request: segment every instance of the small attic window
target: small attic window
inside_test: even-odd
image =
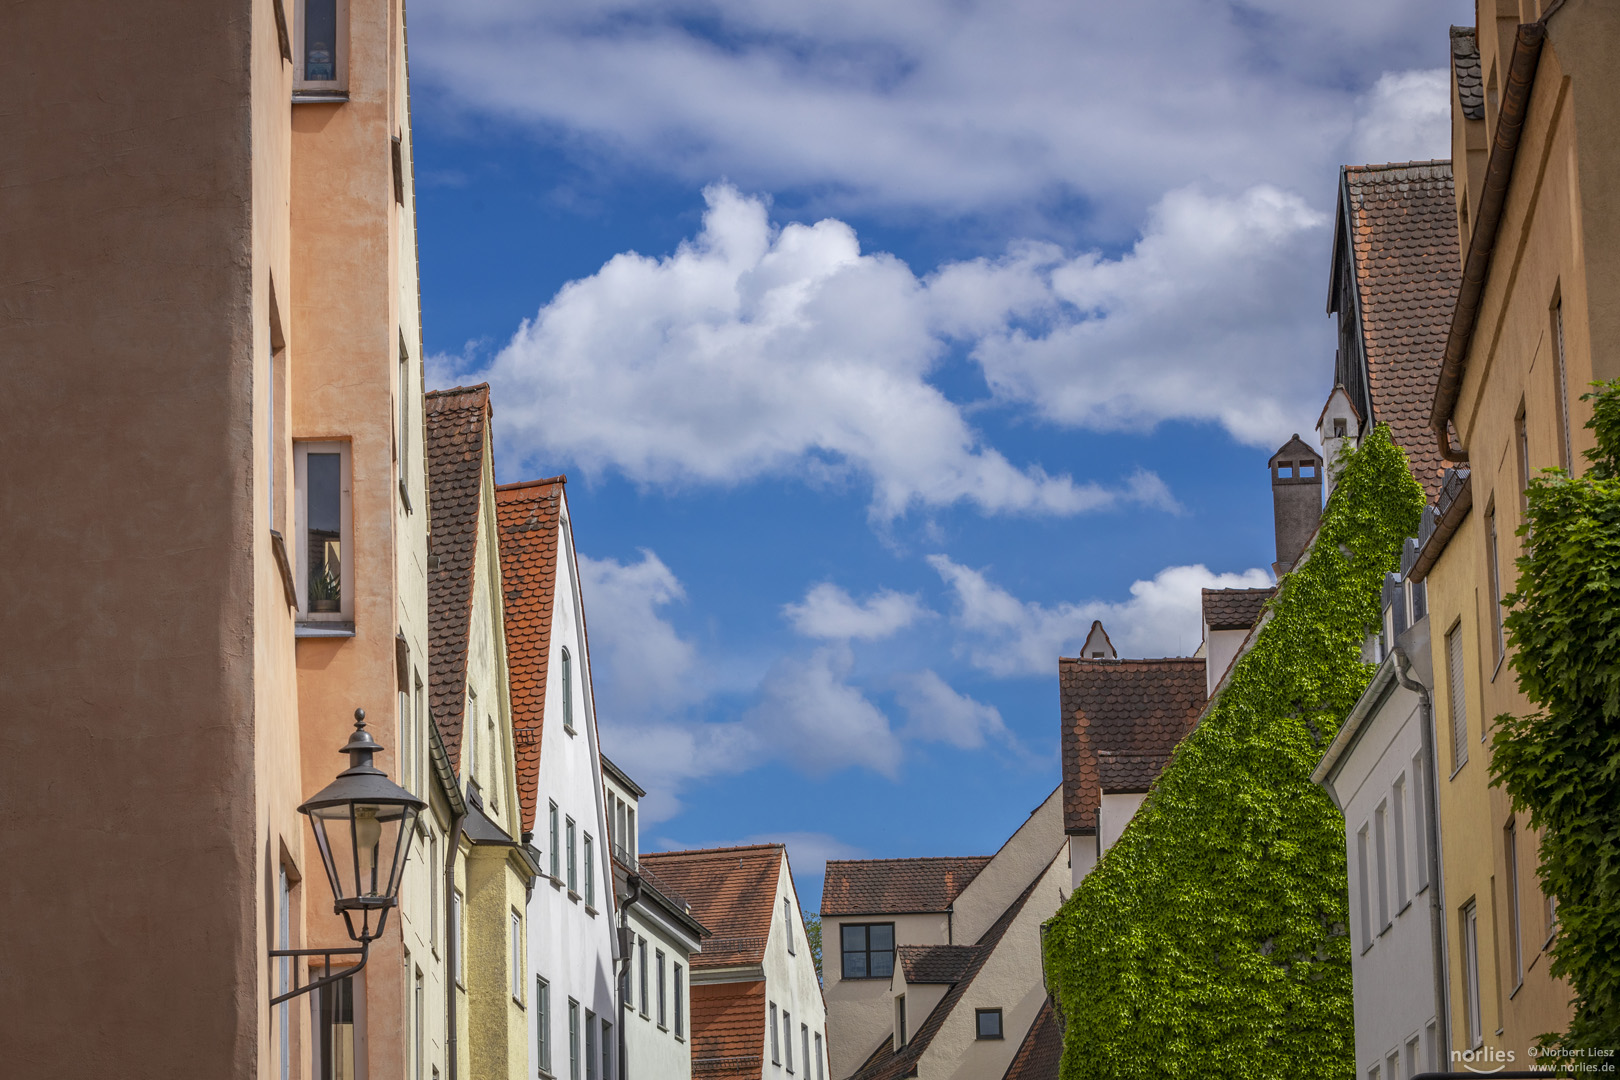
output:
[[[1340,438],[1347,437],[1348,433],[1347,426],[1347,420],[1343,417],[1334,419],[1332,428],[1334,437]]]
[[[1100,659],[1105,657],[1105,652],[1098,650],[1094,651],[1090,654],[1091,658],[1096,658]]]

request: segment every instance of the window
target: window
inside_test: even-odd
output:
[[[567,874],[567,889],[572,894],[576,894],[578,882],[577,861],[577,831],[575,821],[571,818],[567,818],[565,827]]]
[[[510,978],[512,998],[522,1005],[523,973],[522,954],[522,923],[520,914],[514,909],[510,914],[510,959],[511,973]]]
[[[1560,426],[1562,458],[1560,465],[1567,470],[1574,472],[1569,405],[1569,384],[1561,299],[1555,299],[1553,310],[1553,337],[1556,349],[1556,376],[1561,422]]]
[[[350,449],[346,442],[302,442],[295,444],[294,460],[296,565],[294,575],[298,591],[300,620],[307,622],[341,622],[353,619],[353,588],[351,528]]]
[[[685,991],[683,967],[679,962],[673,965],[674,1032],[677,1038],[684,1037]]]
[[[649,1012],[648,946],[645,937],[639,937],[639,968],[640,1012],[643,1017],[649,1017]]]
[[[1525,404],[1521,401],[1515,423],[1515,445],[1518,468],[1519,496],[1519,518],[1521,523],[1528,519],[1528,485],[1531,479],[1530,470],[1530,461]]]
[[[293,948],[291,933],[292,881],[287,865],[283,864],[279,867],[278,883],[276,947],[283,950]],[[279,1054],[279,1074],[282,1080],[289,1080],[292,1053],[290,1028],[291,1022],[290,1001],[284,1001],[277,1008],[277,1018]],[[278,961],[278,993],[286,993],[292,989],[292,957],[280,957]]]
[[[556,881],[561,879],[560,857],[559,810],[556,802],[551,802],[549,806],[549,870],[551,878]]]
[[[452,938],[450,945],[453,981],[459,986],[465,986],[464,977],[465,964],[463,914],[463,896],[460,890],[454,890],[452,894],[451,911],[451,932]]]
[[[1426,805],[1426,778],[1423,755],[1421,751],[1412,757],[1413,829],[1417,892],[1422,892],[1428,885],[1428,819]]]
[[[603,1080],[613,1080],[613,1052],[614,1048],[612,1023],[603,1018],[600,1022],[601,1032],[601,1042],[602,1072]]]
[[[418,791],[426,789],[427,785],[426,764],[429,738],[427,726],[426,699],[424,684],[419,671],[413,671],[414,687],[415,740],[408,752],[412,765],[412,775]]]
[[[414,1045],[413,1050],[415,1065],[413,1073],[415,1080],[424,1080],[426,1049],[425,1031],[426,1027],[426,1004],[424,974],[418,967],[415,971],[413,1000],[414,1012]]]
[[[784,1065],[785,1071],[791,1074],[794,1070],[793,1061],[792,1023],[790,1013],[784,1009],[782,1013],[782,1028],[785,1060]]]
[[[666,959],[663,950],[655,950],[655,963],[657,994],[657,1023],[661,1028],[667,1026],[667,996],[665,972]]]
[[[900,995],[895,998],[895,1044],[897,1049],[905,1046],[909,1043],[908,1021],[905,995]]]
[[[318,1032],[316,1045],[319,1061],[316,1080],[348,1080],[356,1075],[355,1055],[357,1035],[354,1005],[353,978],[344,978],[314,991],[318,996],[314,1004]]]
[[[811,1061],[808,1025],[800,1024],[802,1058],[804,1071],[807,1079],[811,1071]]]
[[[777,1005],[772,1001],[769,1005],[769,1025],[771,1044],[771,1056],[773,1064],[780,1064],[780,1052],[777,1017]]]
[[[1367,1071],[1367,1080],[1381,1080],[1381,1067],[1376,1064],[1369,1067]]]
[[[550,1075],[552,1060],[550,1036],[551,1032],[550,1021],[549,983],[544,978],[536,976],[536,1022],[538,1067],[541,1073]]]
[[[1415,1077],[1423,1070],[1420,1049],[1420,1038],[1415,1032],[1406,1042],[1406,1075],[1410,1078]]]
[[[1438,1034],[1437,1021],[1431,1020],[1425,1026],[1426,1044],[1429,1048],[1428,1057],[1428,1070],[1433,1071],[1440,1071],[1441,1067],[1440,1057],[1441,1049]]]
[[[1376,861],[1376,878],[1378,917],[1380,933],[1389,927],[1391,922],[1388,895],[1387,850],[1387,802],[1381,802],[1375,811],[1374,820],[1374,838]]]
[[[348,43],[347,4],[344,0],[300,0],[297,4],[294,86],[295,96],[307,96],[312,91],[317,95],[326,94],[329,101],[334,96],[343,95],[346,85],[346,52]]]
[[[595,907],[594,849],[593,839],[587,832],[583,837],[584,876],[585,880],[584,901],[588,907]]]
[[[1505,649],[1503,629],[1502,596],[1500,589],[1499,548],[1496,511],[1493,500],[1486,510],[1484,519],[1487,549],[1487,564],[1492,630],[1492,659],[1494,664],[1500,664]]]
[[[1360,913],[1359,920],[1362,938],[1361,946],[1363,951],[1371,947],[1373,940],[1369,880],[1370,875],[1369,856],[1369,826],[1364,823],[1357,833],[1357,844],[1358,894]]]
[[[1516,839],[1516,823],[1511,818],[1506,825],[1504,834],[1505,878],[1510,955],[1515,987],[1523,983],[1523,953],[1520,922],[1519,899],[1518,861]]]
[[[569,1059],[569,1072],[570,1080],[580,1080],[580,1004],[576,1001],[570,998],[568,1005]]]
[[[598,1059],[596,1017],[592,1011],[585,1010],[585,1072],[586,1080],[596,1080]]]
[[[1544,912],[1547,937],[1546,943],[1550,945],[1557,928],[1557,897],[1549,892],[1544,892]]]
[[[1463,972],[1464,1014],[1466,1026],[1466,1044],[1464,1049],[1473,1049],[1483,1045],[1483,1032],[1481,1018],[1477,907],[1475,901],[1470,900],[1461,909],[1461,957]]]
[[[784,896],[782,901],[787,950],[790,955],[796,955],[795,941],[791,907],[791,900]]]
[[[1398,1051],[1391,1051],[1386,1058],[1386,1075],[1389,1080],[1400,1080],[1400,1060]]]
[[[1002,1011],[999,1007],[992,1009],[975,1009],[976,1025],[976,1038],[980,1040],[1003,1039]]]
[[[814,1039],[816,1050],[816,1064],[817,1080],[825,1080],[825,1074],[822,1035],[819,1031],[814,1035]]]
[[[626,833],[628,842],[627,850],[632,858],[638,857],[638,841],[636,829],[636,812],[634,808],[626,808],[627,829]]]
[[[892,923],[875,924],[845,924],[841,927],[842,979],[891,978],[893,973],[894,951],[894,929]]]
[[[1405,793],[1406,779],[1403,773],[1393,785],[1391,800],[1393,836],[1393,859],[1396,911],[1403,909],[1408,901],[1408,889],[1405,808]]]
[[[561,675],[562,717],[564,727],[570,734],[574,733],[572,675],[571,654],[565,646],[561,651]]]
[[[399,494],[407,513],[412,511],[409,489],[411,443],[410,438],[413,395],[410,391],[409,356],[402,331],[400,339],[397,394],[399,403],[398,432],[396,443],[399,479]],[[400,187],[402,179],[399,175],[399,142],[397,137],[394,142],[396,177],[396,188]]]
[[[1453,771],[1461,768],[1468,759],[1463,650],[1460,621],[1447,632],[1446,639],[1447,673],[1447,689],[1452,731]]]

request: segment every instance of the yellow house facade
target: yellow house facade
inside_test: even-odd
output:
[[[1463,277],[1430,420],[1443,455],[1454,467],[1425,523],[1413,576],[1428,582],[1447,953],[1447,1001],[1451,1051],[1478,1067],[1525,1067],[1535,1038],[1568,1025],[1569,987],[1549,976],[1547,947],[1556,931],[1556,902],[1542,893],[1537,880],[1537,839],[1501,790],[1488,785],[1492,717],[1529,710],[1508,663],[1500,599],[1515,587],[1525,484],[1542,468],[1583,464],[1589,412],[1579,399],[1592,380],[1620,376],[1620,221],[1610,210],[1620,196],[1620,91],[1612,58],[1620,44],[1620,9],[1597,0],[1477,0],[1477,27],[1453,31],[1453,143]]]

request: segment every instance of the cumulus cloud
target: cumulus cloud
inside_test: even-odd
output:
[[[847,681],[855,658],[847,645],[831,645],[815,650],[808,658],[784,657],[771,667],[760,687],[760,700],[745,718],[753,732],[768,741],[773,754],[783,757],[813,775],[823,775],[844,767],[860,765],[891,779],[897,778],[902,748],[884,713]]]
[[[1446,23],[1468,17],[1469,6],[1369,0],[1352,5],[1256,0],[1240,5],[1173,0],[1104,5],[1021,0],[988,3],[953,0],[834,0],[813,4],[760,0],[570,0],[541,4],[507,0],[422,0],[412,11],[413,74],[450,106],[517,121],[547,139],[563,139],[696,181],[726,174],[751,187],[810,189],[839,204],[921,206],[948,212],[1030,204],[1059,192],[1078,192],[1091,206],[1137,212],[1165,190],[1204,180],[1235,189],[1264,179],[1297,188],[1314,183],[1343,157],[1363,92],[1387,69],[1405,70],[1439,62],[1448,46]]]
[[[798,633],[808,637],[836,640],[862,639],[873,640],[887,637],[911,625],[927,613],[916,597],[885,589],[858,603],[841,587],[825,582],[812,587],[800,603],[784,605],[783,612]]]
[[[910,717],[902,732],[906,737],[923,741],[943,742],[961,749],[976,749],[985,745],[987,739],[997,742],[1009,742],[1011,738],[998,709],[957,692],[931,669],[900,676],[896,700]]]
[[[1258,568],[1238,573],[1216,573],[1201,565],[1167,567],[1150,579],[1133,582],[1128,600],[1113,602],[1098,600],[1049,606],[1019,599],[990,581],[985,573],[959,564],[940,554],[927,559],[955,594],[956,606],[953,622],[966,639],[960,652],[975,666],[999,676],[1052,674],[1058,655],[1075,655],[1094,620],[1102,620],[1121,657],[1186,655],[1195,649],[1201,637],[1201,590],[1205,588],[1253,588],[1271,585],[1271,574]]]
[[[1451,158],[1450,72],[1442,69],[1384,73],[1360,102],[1361,112],[1356,121],[1352,139],[1353,161],[1370,163]]]
[[[675,574],[650,550],[642,549],[640,562],[625,564],[613,559],[579,558],[582,591],[590,624],[593,666],[606,678],[600,680],[609,688],[613,711],[625,714],[644,714],[650,710],[662,711],[694,700],[702,693],[694,676],[695,649],[661,613],[661,609],[685,599],[685,591]]]

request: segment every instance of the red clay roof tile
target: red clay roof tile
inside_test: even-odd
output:
[[[640,861],[690,903],[693,917],[713,933],[704,943],[701,952],[690,957],[693,970],[762,963],[775,907],[785,848],[780,843],[753,846],[642,854]]]
[[[1059,1025],[1052,1000],[1048,997],[1004,1075],[1003,1080],[1058,1080],[1063,1046],[1062,1030]]]
[[[690,989],[691,1002],[692,1070],[694,1076],[721,1078],[760,1078],[763,1068],[764,1035],[766,1024],[766,988],[763,979],[748,982],[693,984]]]
[[[1274,595],[1276,590],[1274,586],[1254,589],[1202,589],[1202,617],[1210,630],[1246,630],[1251,628],[1259,618],[1266,602]]]
[[[831,860],[826,864],[821,909],[822,915],[929,913],[946,911],[957,896],[990,860],[990,856],[931,857],[863,860]]]

